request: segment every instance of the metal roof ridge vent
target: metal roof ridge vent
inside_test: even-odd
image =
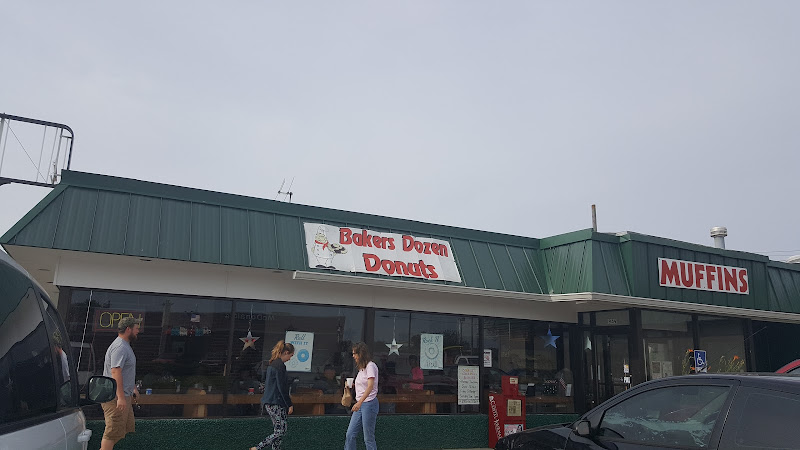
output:
[[[713,227],[710,231],[710,235],[714,240],[714,247],[721,249],[725,249],[725,238],[727,235],[727,227]]]
[[[800,264],[800,255],[794,255],[796,256],[792,256],[787,259],[786,262],[792,264]]]

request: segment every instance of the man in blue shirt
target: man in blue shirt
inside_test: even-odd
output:
[[[135,424],[131,398],[139,394],[135,384],[136,358],[130,344],[137,339],[140,329],[141,320],[128,316],[118,321],[118,336],[111,344],[106,352],[103,375],[113,378],[116,382],[116,399],[102,404],[106,425],[101,444],[101,450],[112,450],[117,442],[123,438],[127,433],[135,431]]]

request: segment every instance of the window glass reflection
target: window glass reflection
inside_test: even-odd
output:
[[[458,405],[458,365],[479,365],[482,355],[478,346],[479,331],[478,318],[443,314],[401,312],[388,310],[378,310],[375,315],[375,340],[372,347],[374,360],[378,366],[380,373],[379,392],[384,395],[381,405],[381,412],[414,414],[478,412],[478,405]],[[426,396],[435,396],[436,400],[427,401]]]
[[[565,325],[555,323],[509,319],[484,319],[484,347],[491,351],[492,360],[491,367],[484,369],[483,388],[486,392],[502,392],[501,379],[506,375],[519,377],[519,392],[527,397],[526,403],[527,413],[565,413],[574,411],[574,376],[569,363],[569,334]]]
[[[700,316],[698,323],[700,338],[699,344],[701,349],[706,351],[708,369],[708,373],[719,373],[742,372],[746,371],[745,362],[745,354],[743,326],[741,319],[708,316]]]
[[[646,375],[648,380],[690,373],[689,355],[693,349],[692,324],[692,316],[688,314],[645,310],[641,311],[643,333],[645,348]]]
[[[279,340],[285,340],[290,331],[290,341],[295,340],[295,355],[287,364],[288,375],[292,381],[291,391],[294,404],[294,413],[298,415],[316,414],[345,414],[346,410],[340,405],[342,376],[347,377],[353,370],[350,354],[352,344],[361,340],[363,335],[364,311],[358,308],[247,301],[237,301],[233,320],[234,344],[232,351],[232,365],[228,415],[245,416],[258,414],[258,400],[263,392],[263,379],[272,348]]]
[[[4,264],[0,264],[0,335],[2,344],[0,348],[0,423],[7,423],[35,416],[45,412],[55,411],[57,407],[55,369],[53,362],[53,350],[50,346],[47,329],[43,320],[36,293],[28,280],[12,268]]]
[[[72,296],[67,326],[78,354],[79,379],[86,381],[91,374],[102,375],[103,361],[107,348],[117,335],[117,325],[120,319],[129,315],[143,319],[140,334],[132,346],[137,357],[136,380],[142,394],[136,414],[143,417],[184,417],[197,418],[223,415],[222,397],[226,384],[226,369],[231,307],[231,300],[130,293],[76,290]],[[173,395],[205,395],[203,404],[189,398],[179,399],[164,396]],[[103,417],[100,407],[85,408],[87,416],[94,418]]]

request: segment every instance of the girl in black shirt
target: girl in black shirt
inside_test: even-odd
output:
[[[272,420],[274,432],[266,438],[255,447],[251,447],[251,450],[261,450],[267,448],[277,450],[281,448],[282,439],[287,430],[287,414],[293,414],[293,407],[289,392],[289,383],[285,364],[294,355],[294,346],[281,340],[275,346],[272,350],[271,357],[265,376],[265,389],[261,401],[262,407]]]

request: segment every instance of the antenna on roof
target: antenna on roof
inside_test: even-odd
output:
[[[284,199],[285,201],[287,195],[288,195],[289,201],[291,204],[293,192],[291,190],[292,184],[293,186],[294,176],[291,182],[290,181],[290,185],[285,192],[284,190],[283,192],[283,188],[285,184],[285,178],[282,182],[281,186],[278,191],[276,196],[275,199],[277,199],[277,196],[282,194],[284,195]]]

